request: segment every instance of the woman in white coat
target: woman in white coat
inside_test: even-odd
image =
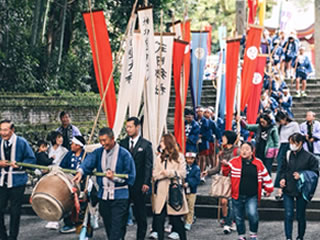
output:
[[[153,204],[154,204],[155,223],[156,229],[155,229],[158,233],[158,240],[164,240],[164,223],[166,215],[172,216],[172,225],[176,232],[178,232],[180,240],[185,240],[187,239],[183,221],[182,220],[182,216],[188,213],[188,207],[184,191],[182,191],[183,197],[183,203],[182,208],[178,211],[174,210],[168,203],[169,195],[169,187],[172,179],[173,179],[177,176],[182,180],[184,180],[186,176],[186,163],[183,154],[179,153],[179,149],[175,139],[173,135],[169,134],[165,134],[161,140],[160,146],[163,151],[156,159],[154,168],[153,173],[153,177],[156,183],[156,190]]]

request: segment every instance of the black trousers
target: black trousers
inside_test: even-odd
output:
[[[133,212],[135,219],[137,223],[137,229],[136,238],[137,240],[141,240],[145,239],[146,234],[147,230],[147,222],[146,203],[146,195],[141,192],[143,191],[136,191],[132,190],[131,192],[130,190],[130,201],[134,204],[133,207]]]
[[[105,200],[101,200],[100,198],[99,203],[99,211],[101,216],[102,216],[107,236],[109,240],[119,240],[124,239],[125,231],[126,233],[127,218],[128,214],[127,215],[129,204],[129,200],[127,199]]]
[[[0,239],[3,240],[16,240],[19,232],[20,219],[21,211],[21,207],[23,199],[25,188],[25,186],[14,187],[12,188],[7,188],[5,185],[4,187],[0,187]],[[10,202],[10,207],[9,211],[10,215],[10,222],[9,237],[5,226],[4,217],[4,213],[8,205],[8,202]]]
[[[163,240],[164,238],[164,228],[165,218],[167,214],[167,206],[165,205],[162,210],[160,214],[156,214],[154,219],[156,228],[156,232],[158,233],[158,240]],[[174,231],[176,231],[179,235],[180,240],[185,240],[187,239],[186,232],[184,227],[184,223],[182,220],[183,215],[173,216],[175,215],[170,215],[170,220],[172,223]]]

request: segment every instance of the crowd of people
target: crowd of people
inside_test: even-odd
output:
[[[296,32],[293,31],[288,34],[282,31],[278,31],[270,36],[268,30],[265,30],[261,39],[261,52],[270,56],[267,59],[267,66],[265,74],[265,78],[264,89],[268,91],[270,98],[269,104],[273,106],[273,102],[276,102],[283,107],[287,108],[288,97],[289,93],[284,80],[285,78],[294,79],[296,80],[296,97],[307,97],[306,89],[308,76],[312,73],[312,65],[310,59],[306,53],[306,47],[302,45],[302,44],[297,37]]]
[[[249,221],[250,240],[257,239],[259,220],[257,206],[262,196],[269,198],[274,189],[274,185],[278,189],[275,196],[276,200],[283,200],[285,211],[284,222],[286,239],[292,239],[292,233],[294,206],[296,201],[298,228],[298,239],[303,239],[306,227],[305,215],[307,204],[313,196],[318,178],[318,158],[320,154],[320,123],[316,120],[314,112],[307,112],[305,122],[299,125],[288,112],[280,110],[275,113],[267,109],[260,112],[256,124],[247,124],[244,118],[235,117],[233,126],[237,126],[236,122],[240,120],[241,130],[224,131],[224,120],[215,121],[213,108],[198,107],[195,114],[190,108],[185,110],[186,154],[182,153],[180,147],[172,134],[164,134],[155,154],[151,143],[142,136],[140,119],[134,117],[128,118],[125,126],[127,137],[118,143],[111,128],[102,128],[99,132],[100,147],[85,156],[86,141],[77,127],[71,124],[69,112],[60,113],[61,127],[50,133],[50,145],[44,140],[39,141],[35,155],[25,139],[16,135],[13,121],[3,120],[0,124],[1,143],[0,148],[1,159],[0,164],[0,239],[17,239],[19,229],[20,211],[24,192],[28,177],[23,167],[17,165],[16,162],[35,163],[46,166],[56,165],[62,168],[78,170],[72,181],[80,182],[95,170],[106,173],[105,177],[96,177],[98,205],[99,213],[103,221],[108,239],[124,239],[131,206],[137,227],[136,239],[145,239],[147,232],[146,198],[151,195],[153,215],[151,231],[149,237],[155,239],[164,239],[164,232],[169,230],[171,239],[187,239],[186,231],[191,230],[195,219],[194,212],[198,185],[206,183],[206,178],[212,175],[230,176],[231,196],[221,197],[222,217],[220,223],[225,234],[237,231],[239,239],[246,239],[245,218],[246,213]],[[71,214],[64,217],[62,226],[57,222],[48,222],[45,228],[58,229],[62,234],[75,232],[76,223]],[[10,204],[10,217],[9,232],[5,228],[4,214],[9,200]],[[272,165],[275,160],[277,164],[276,180],[272,181]],[[97,226],[98,215],[92,215],[92,226]],[[126,179],[115,177],[115,174],[128,174]],[[167,225],[165,216],[169,216]],[[38,170],[40,175],[46,174]]]

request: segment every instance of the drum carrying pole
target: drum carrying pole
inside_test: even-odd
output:
[[[23,167],[30,168],[34,168],[39,169],[46,170],[50,171],[51,169],[51,168],[46,166],[34,164],[19,162],[15,162],[13,163],[17,165]],[[76,174],[77,172],[77,170],[68,169],[60,168],[61,171],[65,173]],[[128,174],[120,174],[114,173],[114,177],[122,178],[127,179],[128,179]],[[105,177],[107,175],[103,172],[93,172],[92,175],[101,177]],[[9,162],[7,163],[12,163],[14,162]]]

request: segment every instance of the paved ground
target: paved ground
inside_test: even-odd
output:
[[[34,216],[22,216],[20,230],[19,240],[38,240],[42,239],[51,240],[65,240],[78,239],[77,234],[70,234],[64,235],[60,234],[56,231],[44,229],[46,222]],[[237,239],[237,234],[233,233],[230,235],[224,235],[221,228],[218,225],[216,220],[210,219],[198,219],[196,223],[193,225],[193,229],[188,233],[188,239],[195,240],[233,240]],[[260,222],[259,233],[259,240],[278,240],[285,239],[283,229],[283,222]],[[305,240],[315,240],[320,239],[319,222],[308,222],[307,232],[305,236]],[[94,232],[94,240],[99,240],[106,239],[104,228],[101,227]],[[127,227],[127,233],[126,240],[134,240],[135,236],[136,226]],[[296,224],[294,227],[294,233],[296,233]],[[294,234],[294,240],[297,235]],[[149,218],[149,223],[152,221]]]

